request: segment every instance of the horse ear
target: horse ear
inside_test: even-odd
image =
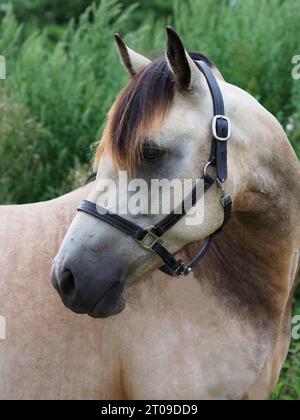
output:
[[[173,71],[176,84],[179,89],[184,91],[193,89],[201,79],[199,70],[194,62],[185,49],[183,44],[179,36],[175,30],[170,27],[166,27],[167,39],[166,56],[172,71]]]
[[[127,46],[122,39],[119,34],[115,34],[115,38],[116,42],[120,55],[122,61],[125,67],[131,76],[133,76],[137,73],[144,69],[147,65],[151,63],[151,61],[145,57],[127,47]]]

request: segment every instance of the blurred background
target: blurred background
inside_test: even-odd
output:
[[[6,80],[0,80],[0,204],[24,203],[45,200],[61,195],[81,185],[91,170],[92,144],[100,138],[107,111],[116,95],[126,82],[127,77],[120,63],[114,44],[113,33],[118,31],[130,46],[151,57],[163,52],[165,41],[164,27],[169,23],[180,33],[188,50],[205,53],[217,64],[227,81],[237,85],[251,93],[278,118],[283,125],[296,152],[300,157],[300,80],[292,79],[292,58],[300,53],[300,0],[145,0],[141,1],[123,0],[63,0],[20,0],[0,1],[0,54],[6,58]],[[282,377],[272,398],[277,399],[300,399],[300,342],[293,341],[289,358],[284,368]],[[300,296],[295,305],[295,314],[300,314]]]

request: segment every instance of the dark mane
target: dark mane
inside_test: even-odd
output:
[[[214,62],[209,58],[201,53],[195,52],[189,52],[190,57],[194,60],[201,60],[205,62],[211,68],[215,68],[216,66]]]
[[[174,78],[166,59],[164,57],[154,61],[150,64],[141,72],[135,75],[124,89],[120,93],[109,114],[108,120],[102,140],[96,152],[95,161],[95,167],[98,166],[101,155],[105,150],[110,153],[118,167],[132,172],[141,155],[142,150],[145,138],[145,133],[154,121],[161,124],[167,111],[169,110],[174,98]],[[198,53],[189,53],[194,60],[204,60],[211,68],[215,65],[206,57]]]

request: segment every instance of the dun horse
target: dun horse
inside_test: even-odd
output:
[[[132,78],[112,107],[102,141],[96,154],[97,181],[82,189],[47,203],[0,208],[1,274],[0,314],[6,316],[7,338],[0,342],[0,398],[217,399],[265,399],[276,383],[289,346],[291,307],[296,275],[299,267],[300,233],[300,165],[278,121],[245,91],[225,82],[213,63],[201,55],[187,53],[178,35],[168,27],[166,57],[152,62],[130,49],[117,37],[121,58]],[[51,261],[81,199],[86,199],[91,203],[102,203],[97,184],[103,178],[117,180],[120,168],[149,183],[152,178],[201,178],[211,149],[211,121],[214,114],[211,88],[196,62],[204,62],[216,79],[225,104],[226,116],[231,122],[232,134],[228,144],[228,178],[221,186],[232,198],[232,216],[201,263],[187,276],[176,279],[156,270],[166,261],[121,230],[104,220],[100,221],[85,212],[77,213],[54,260],[52,271],[52,282],[66,306],[81,315],[74,314],[63,306],[49,280]],[[163,244],[170,254],[176,254],[184,261],[190,260],[204,241],[224,224],[224,209],[220,202],[219,183],[213,183],[204,196],[204,221],[196,226],[186,226],[184,217],[163,235]],[[154,226],[162,215],[126,215],[127,222],[139,226]],[[154,234],[149,234],[155,243],[160,243]]]

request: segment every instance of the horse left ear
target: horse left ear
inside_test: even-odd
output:
[[[122,39],[119,34],[115,34],[115,38],[122,62],[130,75],[133,76],[144,69],[145,67],[151,63],[151,61],[145,57],[138,53],[132,50],[126,45]]]
[[[201,79],[199,70],[194,62],[185,49],[183,44],[179,36],[175,30],[170,27],[166,27],[167,39],[166,56],[172,71],[173,71],[176,84],[179,90],[185,91],[194,89],[199,84]]]

